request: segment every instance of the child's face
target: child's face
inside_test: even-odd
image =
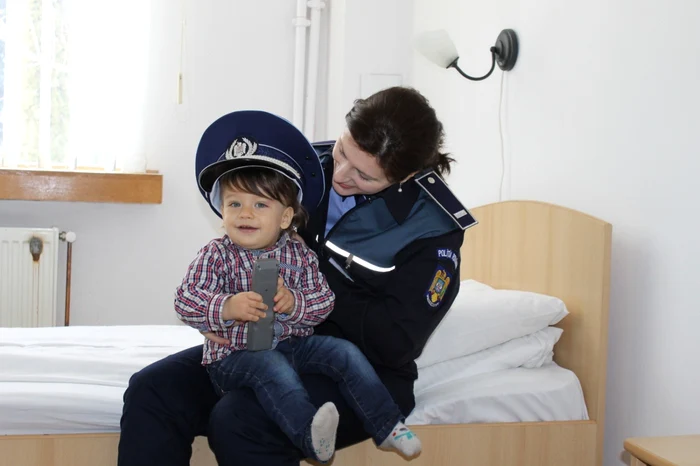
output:
[[[292,221],[294,213],[292,207],[286,207],[279,201],[237,190],[227,186],[222,188],[222,215],[226,232],[232,242],[242,247],[250,249],[263,249],[275,244],[279,238],[281,231],[289,227]]]

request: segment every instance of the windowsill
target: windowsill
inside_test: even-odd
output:
[[[145,173],[141,174],[75,171],[67,171],[32,169],[10,169],[0,168],[0,200],[62,201],[67,202],[116,203],[157,204],[162,203],[162,175],[158,173]]]

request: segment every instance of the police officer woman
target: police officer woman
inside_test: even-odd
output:
[[[449,172],[452,159],[442,152],[443,128],[426,99],[414,89],[395,86],[357,102],[346,116],[347,128],[336,142],[314,144],[321,163],[321,172],[305,173],[313,180],[323,181],[325,193],[300,234],[304,241],[319,255],[320,267],[336,296],[335,308],[325,322],[316,327],[316,333],[344,338],[355,344],[364,353],[406,417],[414,407],[413,385],[418,373],[414,360],[421,354],[424,345],[453,302],[459,288],[460,249],[465,229],[475,222],[439,177]],[[202,347],[195,347],[158,361],[134,375],[125,394],[119,449],[119,466],[153,465],[176,466],[189,464],[193,438],[205,434],[220,466],[298,466],[301,454],[262,409],[253,393],[247,389],[230,392],[219,400],[213,391],[205,369],[201,365]],[[318,406],[333,400],[340,414],[337,449],[368,439],[362,425],[345,403],[334,382],[323,376],[301,375],[313,403]],[[198,160],[198,168],[207,162]]]

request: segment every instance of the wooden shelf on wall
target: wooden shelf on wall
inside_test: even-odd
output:
[[[162,175],[157,173],[145,173],[141,174],[74,171],[63,171],[24,169],[0,169],[0,200],[63,201],[68,202],[117,203],[150,204],[162,204]]]

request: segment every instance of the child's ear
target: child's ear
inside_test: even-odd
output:
[[[291,207],[286,207],[284,211],[283,212],[282,218],[281,227],[282,230],[286,230],[291,224],[294,217],[294,209]]]

